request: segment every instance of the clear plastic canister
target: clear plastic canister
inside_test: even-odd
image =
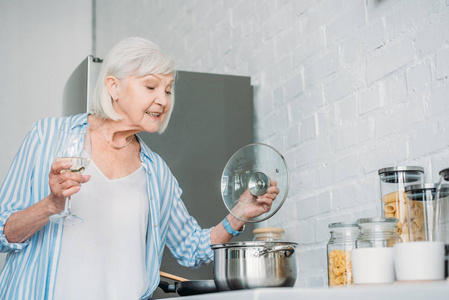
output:
[[[338,222],[340,223],[333,223],[329,224],[330,232],[331,236],[327,245],[328,261],[328,284],[330,287],[337,286],[345,286],[353,284],[353,280],[351,260],[351,251],[355,248],[357,236],[358,236],[359,230],[358,226],[354,223]]]
[[[257,228],[253,230],[254,237],[253,241],[282,241],[284,232],[285,232],[284,229],[276,227],[260,227],[262,228]]]
[[[399,166],[395,167],[391,167],[380,169],[378,172],[380,180],[380,190],[382,202],[382,216],[386,218],[398,218],[397,230],[403,241],[406,242],[410,240],[408,231],[403,228],[408,226],[407,223],[408,217],[407,204],[407,198],[405,194],[405,187],[411,185],[424,183],[424,168],[417,166]]]

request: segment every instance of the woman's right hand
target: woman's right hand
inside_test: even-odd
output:
[[[24,209],[18,211],[14,213],[9,217],[4,226],[4,234],[10,243],[22,243],[27,240],[49,222],[49,217],[54,214],[60,213],[65,208],[65,198],[74,194],[80,190],[80,184],[86,182],[90,179],[90,175],[81,175],[67,171],[73,164],[69,161],[59,161],[52,164],[49,176],[49,182],[51,193],[46,197],[40,201]]]
[[[76,193],[80,190],[81,184],[86,182],[90,179],[90,175],[84,175],[73,173],[67,170],[73,165],[70,161],[66,160],[62,160],[53,163],[49,175],[49,183],[51,191],[49,198],[54,208],[54,213],[59,213],[64,209],[65,203],[66,198],[71,196]]]

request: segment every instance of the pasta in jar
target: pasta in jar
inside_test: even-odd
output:
[[[405,192],[405,187],[415,184],[421,183],[424,178],[424,170],[422,167],[414,166],[399,166],[395,167],[384,168],[379,170],[381,192],[382,196],[382,216],[388,218],[398,218],[397,231],[403,241],[406,242],[410,241],[412,237],[416,237],[421,236],[424,232],[422,229],[422,223],[420,217],[420,212],[422,215],[422,206],[417,205],[410,209],[407,196]]]
[[[356,240],[359,232],[358,226],[354,223],[347,223],[342,222],[338,223],[333,223],[329,224],[331,236],[327,246],[328,259],[328,283],[330,287],[352,285],[353,281],[351,261],[351,252],[355,247]]]
[[[353,283],[352,269],[351,262],[351,252],[347,250],[343,250],[337,249],[339,250],[333,250],[329,253],[328,262],[329,286],[344,286]]]
[[[410,233],[410,241],[433,241],[441,237],[441,228],[439,223],[439,218],[441,218],[441,211],[437,209],[438,203],[442,203],[440,200],[447,196],[444,186],[437,183],[426,183],[422,184],[407,186],[405,190],[407,195],[410,218],[410,223],[409,227]]]
[[[383,211],[384,217],[394,217],[399,219],[397,225],[398,229],[396,229],[404,242],[411,241],[421,241],[425,240],[425,232],[423,227],[424,217],[422,203],[408,200],[405,192],[394,192],[384,196],[382,199],[384,206]],[[410,207],[407,209],[407,202],[409,202]]]

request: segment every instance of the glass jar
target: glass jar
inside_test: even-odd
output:
[[[446,202],[449,194],[449,184],[442,184],[426,183],[415,185],[407,186],[405,190],[407,196],[408,210],[408,226],[410,241],[433,241],[437,240],[444,241],[442,228],[448,211]]]
[[[424,170],[422,167],[414,166],[399,166],[395,167],[392,167],[380,169],[378,172],[380,180],[380,188],[382,204],[382,216],[386,218],[398,218],[397,229],[398,233],[403,241],[405,242],[410,240],[408,231],[403,229],[407,227],[407,202],[405,192],[405,187],[410,185],[424,183]]]
[[[284,229],[275,227],[264,227],[260,228],[257,228],[253,230],[254,237],[253,241],[282,241],[284,232],[285,232]]]
[[[358,219],[356,223],[360,227],[360,232],[356,242],[356,248],[352,252],[352,270],[355,284],[366,284],[389,283],[395,282],[394,260],[393,247],[396,243],[402,242],[397,230],[398,218],[365,218],[363,219]]]
[[[437,190],[435,198],[436,200],[436,210],[437,226],[435,232],[435,236],[436,240],[444,242],[445,246],[445,277],[448,278],[449,276],[449,184],[447,184],[449,181],[449,168],[439,171],[440,178],[439,182],[437,186]]]
[[[352,268],[351,261],[351,251],[355,248],[357,236],[358,236],[359,230],[358,226],[354,223],[338,222],[340,223],[332,223],[328,225],[331,236],[327,245],[328,271],[328,284],[330,287],[337,286],[345,286],[353,284]]]
[[[387,218],[375,217],[373,218],[366,218],[358,219],[356,223],[360,229],[360,232],[357,238],[356,244],[356,248],[365,248],[388,247],[393,247],[395,243],[402,242],[402,240],[397,231],[397,226],[398,218]]]
[[[356,222],[360,229],[356,242],[356,249],[353,250],[352,257],[352,262],[354,281],[355,284],[369,284],[392,283],[395,281],[394,259],[393,245],[402,241],[397,231],[398,218],[388,218],[376,217],[374,218],[366,218],[360,219]]]

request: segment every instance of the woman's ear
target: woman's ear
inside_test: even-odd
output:
[[[119,80],[115,77],[110,75],[106,77],[106,86],[111,97],[114,101],[118,100],[119,91],[120,85]]]

